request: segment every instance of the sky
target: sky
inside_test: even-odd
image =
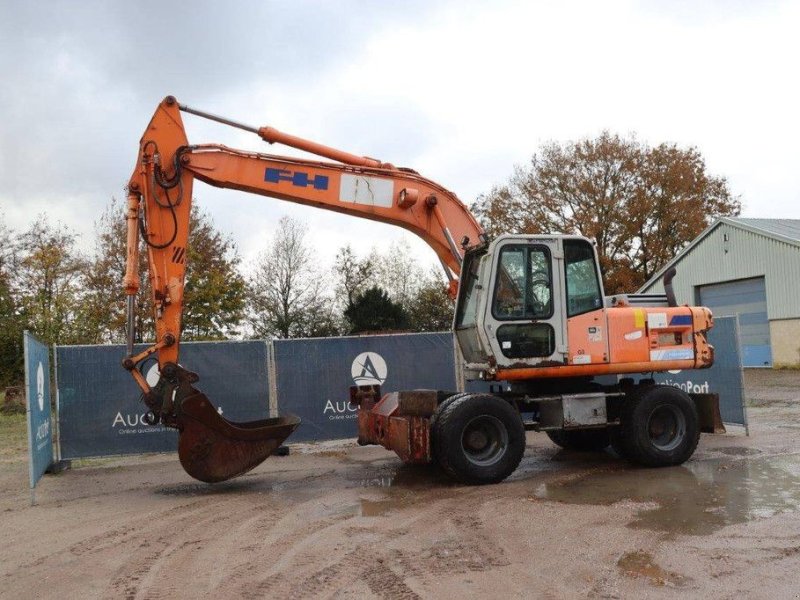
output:
[[[191,106],[257,126],[266,125],[354,153],[413,168],[456,193],[467,204],[505,179],[545,143],[575,140],[609,130],[655,145],[666,141],[699,148],[712,175],[724,176],[743,203],[743,217],[800,218],[800,77],[800,3],[743,0],[558,2],[472,1],[242,1],[32,2],[0,0],[0,213],[8,226],[22,232],[42,213],[80,233],[80,247],[91,252],[95,222],[112,197],[122,200],[137,155],[138,141],[158,102],[169,93]],[[321,264],[331,264],[337,248],[349,243],[361,255],[405,239],[421,263],[435,264],[435,254],[414,235],[391,226],[229,190],[219,190],[198,182],[194,199],[237,244],[246,268],[270,242],[280,216],[289,215],[305,222]],[[268,146],[255,135],[184,115],[190,143],[219,143],[244,149],[298,155],[297,151]]]

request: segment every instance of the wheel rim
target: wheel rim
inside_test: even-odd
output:
[[[686,420],[684,414],[677,407],[665,404],[657,407],[652,411],[648,420],[648,425],[647,430],[651,444],[656,448],[663,451],[670,451],[678,447],[683,440],[686,434]]]
[[[498,462],[504,455],[509,443],[508,432],[500,420],[490,415],[480,415],[470,420],[463,430],[461,442],[463,453],[472,464],[479,466],[490,466]]]

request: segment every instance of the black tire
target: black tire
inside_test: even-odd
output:
[[[634,463],[650,467],[672,466],[682,464],[692,456],[698,443],[700,434],[696,407],[689,395],[676,387],[661,385],[654,385],[646,387],[624,402],[621,411],[618,443],[623,456]]]
[[[432,432],[433,453],[440,467],[451,477],[465,484],[476,485],[497,483],[509,476],[517,467],[525,451],[525,429],[518,411],[507,402],[490,394],[465,394],[441,405]]]
[[[451,403],[459,398],[473,394],[470,392],[460,392],[448,397],[439,404],[435,413],[432,415],[430,425],[432,433],[436,426],[439,416],[445,409]]]
[[[590,452],[603,451],[610,443],[610,436],[607,427],[602,429],[566,430],[547,431],[546,433],[552,442],[563,449],[586,452]]]

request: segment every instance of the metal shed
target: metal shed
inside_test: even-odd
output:
[[[740,323],[740,339],[744,366],[763,367],[800,364],[800,219],[721,218],[710,226],[648,281],[639,291],[646,293],[663,293],[662,274],[673,265],[678,270],[673,284],[679,303],[693,303],[710,307],[716,316],[738,315]]]

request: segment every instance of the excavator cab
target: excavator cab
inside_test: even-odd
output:
[[[463,353],[468,363],[488,365],[490,356],[495,366],[517,368],[524,365],[563,364],[567,353],[567,323],[572,316],[603,309],[603,295],[595,249],[588,239],[578,236],[552,235],[502,235],[483,247],[472,250],[465,257],[461,291],[458,300],[455,328]]]
[[[713,354],[705,334],[712,322],[708,308],[679,306],[667,296],[623,295],[608,297],[604,295],[596,248],[590,239],[575,235],[519,235],[505,234],[466,252],[457,302],[454,330],[467,365],[465,376],[469,379],[521,381],[680,369],[705,368],[713,362]]]

